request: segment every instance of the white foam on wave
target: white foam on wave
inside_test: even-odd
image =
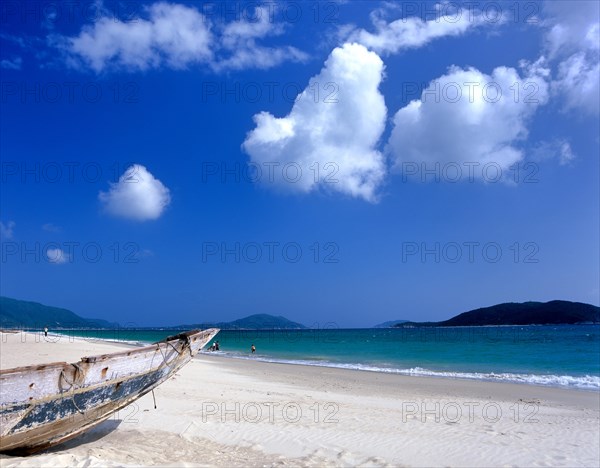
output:
[[[564,387],[591,390],[600,390],[600,377],[591,375],[579,376],[544,374],[494,373],[437,371],[418,367],[404,369],[392,368],[353,363],[338,363],[327,361],[278,359],[259,355],[253,356],[232,353],[220,352],[219,355],[239,359],[245,359],[276,363],[339,368],[375,372],[398,374],[412,376],[418,376],[452,378],[474,380],[497,381],[557,387]]]
[[[87,335],[78,335],[70,333],[63,333],[58,332],[53,334],[49,332],[49,335],[52,335],[62,339],[64,338],[82,340],[90,343],[99,342],[103,342],[117,344],[123,344],[129,346],[134,346],[138,347],[145,346],[152,344],[152,342],[148,341],[109,338],[107,337],[94,337]]]

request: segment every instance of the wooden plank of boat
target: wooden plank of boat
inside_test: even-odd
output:
[[[64,362],[0,370],[0,453],[29,454],[58,444],[78,435],[105,420],[118,410],[127,406],[172,376],[218,333],[218,329],[190,331],[173,336],[152,345],[110,354],[82,358],[79,362],[70,364]]]

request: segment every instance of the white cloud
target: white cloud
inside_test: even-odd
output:
[[[6,225],[4,223],[0,222],[0,239],[4,240],[8,240],[13,238],[15,224],[16,223],[12,221],[8,221]]]
[[[287,60],[302,62],[308,59],[307,54],[293,47],[288,46],[280,47],[267,47],[257,44],[257,40],[270,36],[281,35],[284,31],[284,27],[274,21],[274,15],[270,12],[271,8],[263,7],[256,7],[251,20],[244,17],[238,21],[231,22],[223,26],[219,39],[222,49],[221,57],[213,62],[212,67],[217,70],[228,69],[240,69],[253,68],[266,69],[271,68]]]
[[[13,59],[12,60],[6,59],[0,61],[0,68],[14,70],[21,70],[22,64],[22,59],[21,57],[17,57]]]
[[[238,70],[251,68],[264,69],[272,68],[286,61],[299,62],[304,62],[308,59],[308,55],[294,47],[289,46],[273,48],[260,46],[255,44],[246,44],[246,45],[236,49],[232,55],[212,63],[212,67],[215,71],[230,70]]]
[[[600,21],[600,3],[594,1],[568,0],[570,1],[553,0],[544,2],[543,10],[545,15],[543,24],[548,30],[545,36],[545,48],[550,58],[562,58],[567,57],[583,49],[599,50],[600,46],[598,39],[598,25]]]
[[[438,14],[426,21],[417,16],[412,16],[401,18],[391,22],[387,22],[384,17],[385,10],[375,10],[371,15],[371,20],[376,31],[372,33],[362,29],[356,30],[350,33],[349,40],[357,42],[380,54],[393,54],[408,49],[421,47],[436,39],[448,36],[459,36],[480,25],[486,21],[480,12],[453,7],[453,4],[437,4]],[[501,16],[496,22],[502,22]]]
[[[384,129],[387,112],[383,97],[378,89],[383,77],[384,65],[380,57],[359,44],[346,44],[333,50],[320,73],[311,79],[308,86],[298,97],[290,113],[281,119],[265,111],[253,116],[257,127],[249,133],[243,145],[253,164],[261,168],[263,174],[261,181],[292,192],[306,193],[320,187],[376,202],[378,189],[385,175],[385,166],[382,154],[375,149]],[[272,180],[267,178],[266,170],[271,164],[274,168]]]
[[[256,7],[251,18],[244,18],[227,24],[217,25],[193,7],[177,4],[158,2],[145,8],[146,17],[124,22],[109,16],[102,17],[93,24],[85,26],[77,36],[64,38],[53,36],[49,37],[49,44],[63,49],[67,54],[67,62],[76,67],[88,67],[98,73],[110,69],[143,70],[164,67],[183,69],[196,64],[204,64],[217,71],[232,69],[256,68],[267,69],[286,61],[304,61],[308,56],[292,46],[268,47],[258,44],[258,40],[283,33],[283,26],[275,22],[271,9]]]
[[[572,150],[569,142],[562,140],[564,141],[560,141],[558,155],[560,165],[565,165],[570,163],[576,157]]]
[[[600,110],[600,61],[588,58],[585,53],[581,52],[573,55],[559,64],[557,79],[552,83],[553,91],[561,94],[565,100],[564,105],[564,110],[573,110],[580,109],[590,114],[598,114]]]
[[[592,1],[552,1],[544,3],[544,12],[547,17],[542,24],[549,29],[545,36],[545,51],[551,61],[557,63],[557,75],[552,84],[552,90],[564,100],[564,109],[568,111],[573,110],[581,110],[590,114],[600,114],[600,3]]]
[[[138,18],[134,21],[122,22],[115,18],[107,17],[100,18],[92,25],[85,26],[77,37],[66,39],[66,46],[71,54],[79,58],[96,72],[100,72],[111,65],[132,69],[144,70],[165,65],[175,68],[183,68],[190,64],[209,61],[212,55],[211,48],[213,39],[210,30],[210,26],[204,16],[195,9],[180,5],[159,2],[147,7],[148,19]]]
[[[49,262],[55,264],[62,264],[66,263],[70,260],[70,256],[60,248],[51,248],[46,251],[46,255]]]
[[[159,218],[170,201],[170,191],[143,166],[136,164],[127,169],[119,179],[118,183],[112,183],[109,192],[99,192],[99,199],[103,204],[107,213],[115,216],[139,221],[152,220]]]
[[[521,77],[515,68],[497,67],[489,76],[474,68],[463,69],[452,66],[447,74],[431,82],[419,100],[414,100],[397,112],[394,118],[394,127],[387,146],[397,169],[416,163],[432,169],[436,163],[444,164],[453,163],[468,169],[468,163],[478,163],[473,175],[486,178],[481,170],[487,163],[505,172],[512,164],[523,159],[523,152],[515,144],[528,136],[526,123],[539,106],[547,102],[548,96],[547,71],[540,62],[531,65],[523,64],[527,76]]]
[[[560,165],[566,165],[572,162],[576,157],[572,150],[570,143],[564,139],[556,139],[549,141],[542,141],[532,148],[529,158],[535,161],[542,161],[550,159],[557,159]]]

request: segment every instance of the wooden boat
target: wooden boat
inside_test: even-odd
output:
[[[218,329],[190,331],[169,337],[152,345],[110,354],[82,358],[79,362],[71,364],[63,362],[17,368],[0,371],[0,452],[19,454],[29,454],[58,444],[76,436],[107,419],[115,412],[127,406],[172,376],[218,333]]]

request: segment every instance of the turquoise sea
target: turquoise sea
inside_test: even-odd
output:
[[[325,366],[411,375],[439,376],[443,377],[508,381],[541,385],[572,387],[591,390],[600,390],[600,325],[527,326],[373,329],[248,330],[223,330],[214,339],[220,343],[220,350],[216,354],[233,358],[321,366]],[[91,340],[102,339],[139,343],[151,343],[176,333],[172,330],[135,330],[122,328],[111,330],[84,330],[61,332]],[[256,354],[249,353],[252,343],[256,348]]]

